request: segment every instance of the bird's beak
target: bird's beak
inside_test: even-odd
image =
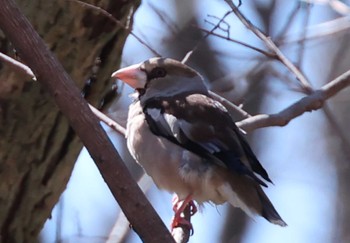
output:
[[[147,80],[147,76],[145,72],[140,69],[140,64],[136,64],[131,66],[120,69],[114,72],[111,76],[112,78],[116,78],[121,80],[129,85],[134,88],[144,88]]]

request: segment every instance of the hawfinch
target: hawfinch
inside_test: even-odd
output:
[[[175,212],[175,219],[172,226],[182,222],[181,214],[186,205],[194,200],[198,203],[211,202],[218,204],[228,202],[235,207],[239,207],[249,215],[260,215],[272,223],[282,226],[286,225],[260,186],[267,187],[266,182],[271,182],[269,176],[256,157],[243,135],[226,109],[221,103],[211,98],[200,74],[188,66],[178,61],[167,58],[152,58],[144,62],[121,69],[113,73],[112,77],[122,80],[136,90],[134,102],[129,107],[127,126],[127,146],[132,156],[144,169],[148,175],[152,177],[157,187],[177,194],[178,202],[183,202],[182,206],[174,208]]]

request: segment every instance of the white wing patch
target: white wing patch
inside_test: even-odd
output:
[[[169,127],[171,131],[174,136],[178,141],[180,140],[179,135],[180,137],[180,128],[182,119],[178,119],[174,116],[170,114],[165,113],[163,116]]]
[[[159,124],[156,126],[164,132],[164,133],[172,136],[179,140],[180,130],[180,126],[181,120],[170,114],[164,113],[166,114],[162,114],[160,109],[154,108],[149,108],[148,107],[147,112],[156,123]]]

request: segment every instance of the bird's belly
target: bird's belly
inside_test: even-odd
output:
[[[215,165],[206,163],[198,156],[171,142],[165,138],[156,136],[150,131],[146,122],[139,122],[134,118],[132,123],[128,124],[128,131],[135,131],[127,134],[127,144],[130,152],[134,158],[144,169],[148,175],[152,177],[156,185],[160,188],[177,194],[180,200],[191,194],[193,199],[200,203],[207,201],[212,201],[218,204],[224,202],[224,200],[218,191],[217,188],[224,183],[222,179],[215,171]]]

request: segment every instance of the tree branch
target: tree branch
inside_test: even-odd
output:
[[[82,98],[78,89],[74,83],[57,60],[50,52],[43,41],[35,31],[29,22],[12,0],[1,0],[0,19],[0,27],[18,51],[22,59],[28,64],[40,83],[53,97],[57,105],[68,119],[71,125],[86,147],[92,157],[115,198],[131,223],[133,228],[144,242],[175,242],[166,227],[154,210],[136,183],[132,178],[129,172],[99,123],[98,119],[93,115],[86,102]]]
[[[261,114],[253,116],[236,123],[238,126],[248,132],[258,128],[266,127],[271,126],[284,126],[288,124],[292,119],[297,117],[308,111],[316,110],[321,108],[326,100],[333,96],[346,87],[350,85],[350,70],[349,70],[330,82],[325,85],[320,89],[315,91],[311,94],[301,99],[278,113],[274,114]]]

